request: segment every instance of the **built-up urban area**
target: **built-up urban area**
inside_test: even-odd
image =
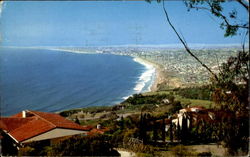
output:
[[[125,46],[121,47],[100,47],[82,48],[78,47],[70,48],[59,48],[68,51],[72,51],[80,53],[100,53],[105,54],[126,55],[135,57],[139,57],[143,59],[158,65],[164,73],[166,78],[175,78],[176,81],[178,81],[178,86],[186,86],[201,85],[205,83],[209,82],[210,76],[209,72],[196,60],[191,56],[187,53],[185,49],[176,47],[152,47],[154,46],[149,47],[137,46],[139,47],[134,46],[128,47]],[[216,73],[220,70],[219,66],[224,62],[231,56],[235,56],[240,48],[239,46],[222,47],[218,46],[212,46],[210,47],[197,47],[192,50],[192,54],[193,53],[205,64],[213,71]]]

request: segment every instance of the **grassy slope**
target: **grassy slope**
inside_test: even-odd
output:
[[[175,100],[182,102],[180,103],[182,104],[192,106],[202,106],[206,108],[210,108],[214,106],[214,103],[212,101],[206,100],[192,99],[184,98],[178,95],[174,94],[174,91],[173,93],[170,89],[169,91],[165,91],[153,92],[149,92],[142,94],[145,95],[149,95],[164,94],[173,94],[175,98]]]

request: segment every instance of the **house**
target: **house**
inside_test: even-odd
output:
[[[186,108],[181,109],[178,111],[180,112],[173,116],[176,118],[173,118],[172,123],[174,123],[176,127],[177,126],[179,125],[181,129],[182,128],[182,124],[183,118],[187,118],[188,119],[187,124],[188,128],[190,124],[190,120],[188,116],[188,115],[192,114],[193,115],[203,114],[201,113],[206,112],[206,109],[203,107],[199,106],[195,106],[189,107],[189,106]]]
[[[19,113],[15,115],[8,117],[0,117],[0,127],[2,138],[2,146],[4,142],[4,138],[8,140],[12,140],[14,147],[18,148],[27,143],[38,141],[42,141],[46,140],[49,141],[53,139],[80,134],[87,135],[87,134],[91,128],[81,126],[54,113],[50,113],[26,110]]]

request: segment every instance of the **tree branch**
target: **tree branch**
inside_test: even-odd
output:
[[[215,7],[213,3],[214,2],[208,1],[206,1],[208,5],[209,5],[211,9],[210,12],[219,18],[220,18],[225,21],[221,23],[222,28],[222,30],[225,25],[226,27],[226,31],[224,35],[225,37],[230,36],[236,35],[237,32],[239,28],[248,29],[249,29],[249,24],[247,23],[243,24],[239,24],[233,25],[235,24],[230,24],[230,23],[225,15],[223,15],[222,10],[222,8],[220,7]]]
[[[163,1],[163,9],[168,22],[171,27],[174,31],[178,38],[181,42],[185,48],[188,53],[194,58],[206,69],[213,75],[217,82],[218,80],[218,78],[216,74],[212,72],[212,70],[208,67],[200,60],[199,59],[199,58],[194,55],[189,48],[184,40],[180,37],[179,33],[178,33],[173,25],[170,20],[164,4],[164,0]]]
[[[249,5],[248,5],[244,3],[240,0],[235,0],[239,3],[249,12]]]
[[[211,11],[211,9],[204,7],[192,6],[188,6],[193,9],[198,9],[196,10],[200,9],[204,10]]]
[[[224,15],[220,13],[221,18],[222,18],[227,25],[228,26],[241,28],[248,29],[250,28],[244,25],[241,25],[237,24],[239,25],[234,25],[230,24],[228,20],[225,15]],[[210,7],[210,8],[205,7],[193,6],[188,6],[193,9],[198,9],[196,10],[200,9],[205,10],[211,12],[212,12],[212,5],[209,3],[211,2],[207,2]]]
[[[247,30],[244,37],[243,36],[242,47],[244,53],[245,51],[245,43],[247,36],[249,32],[248,30]],[[249,53],[249,52],[248,51],[248,53]]]
[[[229,23],[227,17],[226,19],[226,15],[225,17],[224,15],[220,13],[221,18],[224,20],[227,25],[227,26],[236,27],[240,28],[249,29],[249,27],[242,25],[233,25]]]
[[[242,25],[233,25],[229,23],[227,19],[224,15],[220,14],[220,15],[227,25],[227,26],[236,27],[240,28],[249,29],[249,27]]]

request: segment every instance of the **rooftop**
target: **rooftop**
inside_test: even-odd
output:
[[[19,113],[15,115],[8,117],[0,117],[0,129],[4,130],[6,132],[13,138],[18,142],[22,142],[23,141],[39,135],[47,132],[56,128],[75,130],[84,131],[89,131],[89,127],[83,127],[71,121],[64,118],[57,114],[53,113],[40,112],[36,111],[31,111],[27,110]]]

